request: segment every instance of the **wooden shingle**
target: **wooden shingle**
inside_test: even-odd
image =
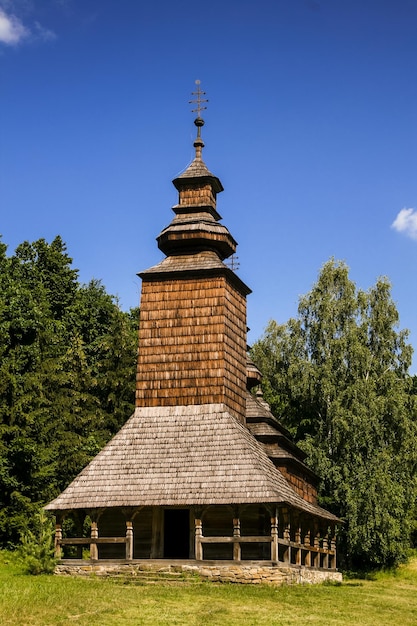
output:
[[[228,413],[223,404],[195,406],[138,408],[120,431],[60,495],[46,507],[51,512],[109,507],[170,506],[247,503],[286,503],[294,507],[327,519],[335,519],[331,514],[299,497],[269,459],[260,445],[244,426]]]

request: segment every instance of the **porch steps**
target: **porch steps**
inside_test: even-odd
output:
[[[204,581],[198,574],[194,574],[181,572],[161,572],[135,571],[134,573],[124,574],[109,573],[104,576],[106,577],[126,585],[162,585],[172,586],[195,585],[200,585],[204,583]]]

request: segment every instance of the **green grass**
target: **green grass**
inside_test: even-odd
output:
[[[358,626],[415,626],[417,622],[417,557],[395,572],[378,574],[371,580],[350,579],[339,585],[324,585],[283,587],[255,586],[188,582],[172,585],[162,583],[142,585],[132,580],[114,580],[95,577],[85,578],[24,575],[10,553],[0,552],[0,624],[18,626],[60,626],[73,624],[79,626],[167,625],[216,626],[301,625],[339,626],[350,624]]]

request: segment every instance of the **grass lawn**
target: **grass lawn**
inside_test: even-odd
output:
[[[325,626],[353,624],[357,626],[415,626],[417,622],[417,557],[395,572],[378,574],[374,580],[347,580],[340,585],[289,586],[281,587],[202,583],[192,580],[177,584],[162,583],[142,585],[132,580],[120,580],[47,576],[31,576],[23,574],[8,552],[0,552],[0,626],[60,626],[72,624],[80,626],[166,625],[239,626],[311,624]]]

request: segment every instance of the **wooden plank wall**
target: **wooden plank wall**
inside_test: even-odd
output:
[[[179,204],[182,206],[203,206],[207,205],[216,208],[216,195],[210,183],[203,185],[200,182],[193,185],[189,185],[179,193]]]
[[[164,280],[145,280],[142,285],[140,333],[136,393],[136,406],[171,406],[197,404],[225,403],[233,414],[244,421],[245,408],[246,366],[246,300],[224,277],[179,278]]]
[[[126,534],[126,519],[122,512],[119,509],[109,508],[100,516],[98,525],[99,533],[99,537],[124,537]],[[99,559],[114,558],[125,558],[125,545],[115,544],[98,545]]]
[[[308,477],[304,476],[301,472],[298,472],[294,469],[286,467],[280,464],[279,469],[297,493],[305,500],[313,504],[317,504],[317,488],[309,481]]]

